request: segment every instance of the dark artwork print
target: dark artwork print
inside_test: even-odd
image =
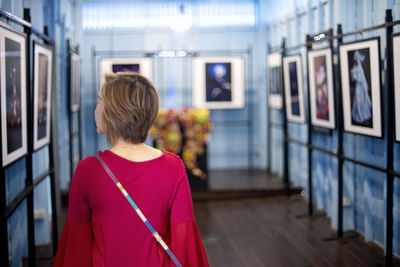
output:
[[[315,81],[316,111],[316,115],[318,119],[329,121],[329,102],[327,88],[328,90],[327,79],[326,58],[325,54],[314,58],[314,75]]]
[[[300,112],[299,93],[298,83],[297,70],[297,64],[296,62],[293,62],[289,63],[289,74],[290,86],[291,106],[292,114],[298,116],[300,116]]]
[[[139,64],[113,64],[112,67],[112,71],[113,73],[122,72],[134,72],[139,73],[140,67],[139,69]]]
[[[364,49],[354,50],[348,51],[348,66],[350,85],[351,120],[352,125],[356,125],[371,128],[373,127],[372,110],[371,87],[370,55],[369,47]]]
[[[42,138],[46,137],[47,129],[47,109],[48,101],[47,97],[48,81],[48,64],[49,64],[47,56],[43,54],[39,54],[39,64],[38,74],[39,78],[38,83],[38,98],[37,115],[38,113],[37,121],[38,125],[37,130],[37,136],[38,140],[42,139]]]
[[[6,95],[7,128],[7,153],[9,154],[22,147],[22,126],[21,93],[21,45],[17,42],[5,37],[5,51]]]
[[[269,70],[269,75],[270,79],[269,80],[269,84],[270,94],[277,95],[281,95],[282,93],[281,71],[281,66],[276,66],[274,67],[270,67]]]
[[[217,101],[228,102],[232,101],[232,95],[231,72],[231,63],[225,63],[220,62],[220,63],[205,63],[206,73],[206,101],[208,102]]]

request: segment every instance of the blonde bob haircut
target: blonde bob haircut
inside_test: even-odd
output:
[[[102,122],[103,130],[109,144],[113,145],[121,138],[125,141],[130,143],[137,144],[145,142],[150,128],[153,124],[158,114],[158,106],[159,102],[157,93],[151,81],[142,75],[131,72],[120,72],[113,74],[106,74],[105,79],[106,81],[102,87],[99,94],[103,104]]]

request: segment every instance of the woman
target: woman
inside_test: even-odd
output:
[[[95,118],[98,134],[105,134],[112,148],[103,152],[99,152],[99,156],[108,166],[154,228],[162,237],[179,261],[184,266],[208,266],[206,255],[194,217],[189,185],[184,166],[180,158],[172,153],[157,150],[144,144],[148,132],[158,113],[158,96],[151,82],[142,75],[135,73],[119,73],[106,76],[106,81],[98,95],[98,101],[95,113]],[[107,173],[96,157],[88,157],[79,163],[72,180],[70,191],[68,217],[61,238],[54,266],[108,266],[112,267],[135,266],[174,266],[168,255],[156,241],[141,219]]]

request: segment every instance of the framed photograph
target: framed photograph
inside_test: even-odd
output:
[[[335,128],[335,120],[334,97],[333,79],[332,60],[332,52],[330,48],[317,50],[308,52],[308,57],[309,89],[311,117],[311,124],[318,126],[333,129]]]
[[[394,77],[395,109],[395,140],[400,143],[400,35],[396,35],[394,36],[393,37],[393,54],[394,60],[393,58],[394,72]]]
[[[344,130],[350,132],[377,137],[382,137],[381,108],[381,98],[380,93],[381,89],[380,78],[380,72],[379,39],[375,38],[341,45],[339,48],[342,91],[343,110],[344,118]]]
[[[0,47],[1,103],[2,144],[2,163],[3,167],[9,164],[23,156],[27,153],[27,129],[26,84],[26,39],[23,35],[8,29],[0,27]]]
[[[105,73],[128,72],[136,72],[141,74],[145,76],[152,81],[152,58],[104,58],[100,60],[100,80],[101,86],[105,81]]]
[[[283,57],[284,86],[285,88],[285,96],[286,106],[287,120],[293,122],[304,123],[305,121],[304,108],[303,85],[302,72],[301,55],[294,55],[294,56]]]
[[[80,88],[81,84],[80,75],[80,56],[76,53],[71,53],[70,56],[70,107],[72,112],[79,110],[80,104]]]
[[[41,45],[35,42],[34,45],[34,106],[34,122],[33,120],[34,130],[33,134],[34,138],[33,145],[35,151],[50,142],[50,132],[51,110],[52,73],[52,64],[53,50],[45,46]]]
[[[245,95],[244,72],[244,60],[240,57],[199,57],[193,59],[192,63],[193,77],[192,81],[193,83],[193,107],[212,109],[239,109],[245,107]]]
[[[282,58],[281,53],[274,53],[269,55],[268,56],[268,73],[269,81],[268,85],[269,91],[269,106],[272,108],[277,109],[281,109],[282,107]]]

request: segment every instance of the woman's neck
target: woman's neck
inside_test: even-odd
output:
[[[161,156],[162,152],[147,145],[143,143],[135,144],[127,142],[121,139],[120,139],[111,147],[110,151],[119,156],[132,161],[136,161],[139,162],[151,160]]]

